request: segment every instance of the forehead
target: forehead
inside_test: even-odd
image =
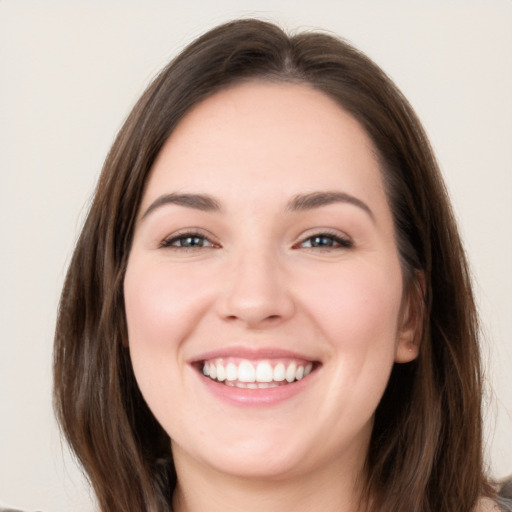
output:
[[[324,93],[302,84],[251,82],[233,86],[215,94],[198,104],[182,119],[166,142],[153,166],[144,203],[164,192],[204,190],[219,197],[227,196],[231,190],[236,197],[243,188],[243,194],[286,195],[317,190],[341,189],[368,199],[374,193],[382,194],[383,187],[374,146],[360,124],[338,104]]]

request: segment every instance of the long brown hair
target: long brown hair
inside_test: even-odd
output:
[[[466,261],[446,191],[428,140],[410,105],[389,78],[371,60],[343,40],[321,33],[305,33],[289,36],[275,25],[255,20],[239,20],[217,27],[193,42],[159,74],[140,99],[120,131],[107,158],[88,215],[70,263],[60,303],[54,352],[55,407],[62,429],[89,478],[103,512],[168,512],[176,479],[168,435],[156,421],[139,392],[124,341],[127,337],[123,298],[123,281],[138,208],[152,164],[171,132],[191,107],[222,88],[246,80],[270,80],[307,84],[334,99],[360,122],[376,146],[395,225],[396,237],[406,283],[423,308],[420,355],[415,362],[394,366],[388,387],[377,410],[368,457],[365,490],[381,512],[447,512],[471,510],[480,495],[490,494],[482,469],[481,386],[477,320]]]

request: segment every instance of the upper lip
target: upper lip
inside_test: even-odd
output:
[[[312,362],[317,360],[306,354],[274,347],[256,347],[258,348],[236,345],[217,349],[202,353],[190,359],[188,363],[192,364],[213,359],[224,358],[230,357],[251,360],[278,359],[297,359]]]

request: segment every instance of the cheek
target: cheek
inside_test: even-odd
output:
[[[333,404],[338,414],[333,421],[332,429],[344,429],[347,425],[360,426],[371,418],[385,390],[394,363],[397,338],[397,329],[402,293],[400,268],[395,271],[384,272],[374,267],[347,265],[343,271],[331,272],[328,279],[315,281],[310,294],[311,300],[306,307],[315,318],[317,327],[321,330],[320,335],[330,344],[330,356],[326,365],[333,371],[330,375],[331,383],[324,396],[324,409]]]
[[[381,266],[372,266],[361,262],[355,261],[341,267],[337,270],[329,272],[324,276],[309,282],[309,293],[304,295],[309,303],[307,307],[317,319],[317,324],[324,330],[324,334],[334,347],[345,349],[350,352],[358,352],[363,355],[371,349],[373,354],[393,353],[396,341],[398,320],[402,297],[401,272],[398,265]]]
[[[197,273],[189,273],[183,270],[179,271],[164,263],[158,263],[152,262],[136,262],[128,265],[124,286],[124,292],[129,341],[129,345],[141,345],[168,350],[175,350],[194,327],[193,317],[201,314],[206,297],[204,296],[205,284]]]
[[[185,371],[184,354],[185,340],[188,339],[198,324],[198,318],[202,313],[206,299],[200,292],[206,287],[200,285],[202,276],[177,270],[166,262],[148,261],[135,255],[129,262],[124,281],[124,295],[128,334],[128,346],[134,372],[139,388],[150,408],[157,418],[166,418],[167,412],[179,403],[180,408],[187,407],[187,403],[182,403],[178,390]]]

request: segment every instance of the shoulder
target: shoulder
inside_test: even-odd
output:
[[[499,488],[497,498],[497,500],[500,506],[500,510],[504,512],[512,512],[512,475],[501,481],[498,487]]]
[[[503,498],[505,499],[512,500],[512,475],[511,475],[500,482],[499,487],[498,495]]]
[[[503,509],[499,506],[497,502],[492,499],[488,498],[481,498],[478,503],[474,510],[474,512],[502,512]]]
[[[512,477],[508,477],[497,484],[496,487],[497,492],[496,499],[482,498],[473,512],[512,512]]]

